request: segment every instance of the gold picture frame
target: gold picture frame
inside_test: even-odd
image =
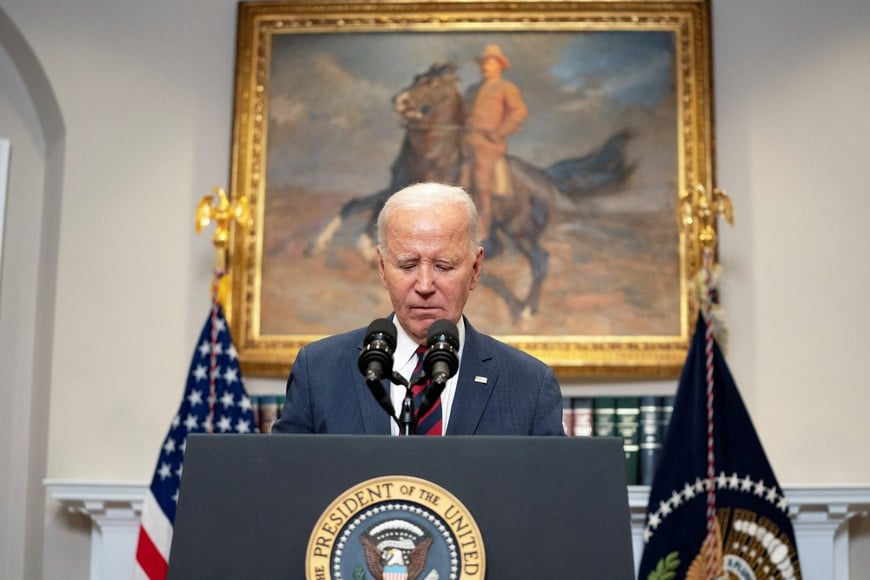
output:
[[[255,223],[250,232],[235,231],[231,240],[229,320],[244,373],[254,376],[286,376],[300,348],[324,336],[362,326],[391,312],[373,264],[370,230],[377,205],[403,171],[419,181],[431,176],[401,158],[411,126],[400,121],[393,98],[418,80],[450,74],[459,94],[477,79],[476,58],[485,45],[496,43],[513,63],[504,75],[521,88],[531,114],[508,143],[508,156],[556,186],[553,194],[532,213],[545,216],[536,263],[521,250],[528,241],[503,236],[502,253],[483,263],[491,278],[472,293],[466,312],[475,327],[544,360],[562,377],[674,377],[684,362],[698,305],[691,283],[701,263],[698,237],[678,224],[678,207],[697,184],[712,190],[714,175],[709,1],[397,2],[244,2],[239,5],[230,190],[233,197],[248,196]],[[539,304],[524,299],[541,275]]]

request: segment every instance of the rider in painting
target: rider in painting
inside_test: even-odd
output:
[[[497,44],[488,44],[477,59],[480,68],[482,80],[469,88],[465,98],[466,111],[464,149],[471,162],[464,167],[463,181],[470,186],[477,204],[481,222],[481,234],[485,244],[489,240],[492,221],[492,196],[511,195],[510,175],[506,165],[505,157],[508,136],[516,132],[528,115],[528,109],[517,86],[502,76],[502,72],[510,67],[510,62]]]

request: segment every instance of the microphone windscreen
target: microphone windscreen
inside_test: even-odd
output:
[[[384,340],[387,342],[391,349],[395,349],[397,341],[397,330],[395,325],[390,319],[384,318],[372,320],[367,329],[365,342],[370,343],[370,337],[375,334],[380,334],[384,335]]]
[[[451,344],[454,348],[458,348],[459,344],[458,330],[456,325],[448,319],[439,319],[432,324],[429,329],[427,339],[427,345],[431,346],[436,342],[443,340]]]

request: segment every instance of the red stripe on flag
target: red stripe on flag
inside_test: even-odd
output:
[[[136,554],[136,559],[142,569],[150,580],[164,580],[167,574],[168,564],[159,552],[144,528],[140,526],[138,542]]]

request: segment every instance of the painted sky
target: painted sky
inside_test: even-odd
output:
[[[608,136],[642,116],[649,118],[664,117],[663,126],[673,130],[673,112],[662,115],[662,108],[674,107],[674,57],[673,34],[666,32],[473,32],[393,33],[365,33],[290,34],[274,36],[270,77],[268,183],[278,186],[289,185],[360,195],[383,188],[389,183],[389,169],[398,152],[403,133],[391,105],[391,98],[434,62],[451,61],[459,66],[460,91],[480,79],[475,58],[486,44],[498,43],[513,65],[504,75],[518,85],[531,112],[527,121],[510,142],[510,153],[542,166],[592,150]]]

